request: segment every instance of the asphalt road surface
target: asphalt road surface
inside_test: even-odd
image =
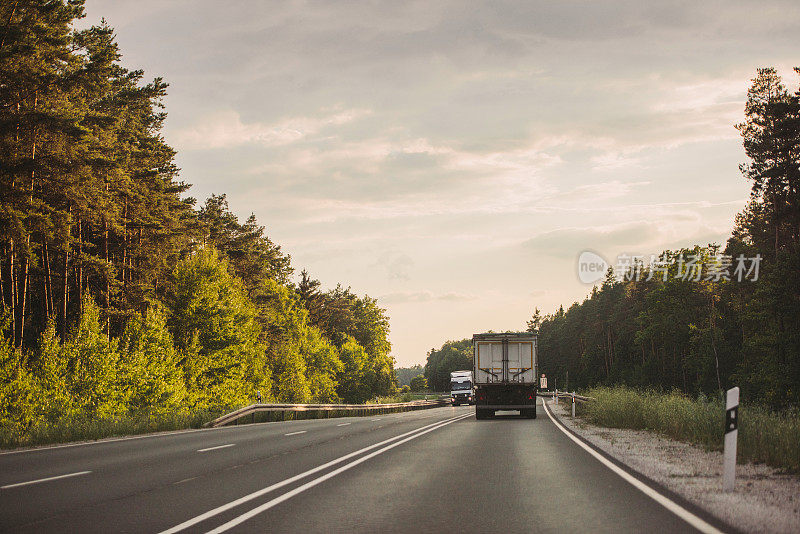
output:
[[[477,422],[473,407],[448,407],[389,415],[270,423],[156,435],[21,452],[0,454],[0,530],[11,532],[489,532],[697,532],[689,522],[624,479],[567,436],[550,420],[540,403],[536,420],[510,415]]]

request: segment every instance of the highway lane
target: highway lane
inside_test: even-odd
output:
[[[548,419],[540,405],[538,420],[504,417],[477,422],[471,407],[443,408],[374,417],[315,420],[252,425],[22,453],[0,455],[0,487],[60,475],[90,471],[65,478],[0,489],[0,529],[17,532],[159,532],[184,524],[179,532],[206,532],[219,528],[236,532],[557,532],[587,530],[591,532],[694,531],[687,523],[642,493],[575,444]]]
[[[311,420],[261,424],[168,434],[157,434],[142,438],[99,442],[71,447],[60,447],[0,455],[0,531],[106,532],[110,531],[151,532],[164,529],[183,520],[186,514],[201,513],[218,502],[230,500],[230,492],[248,493],[359,449],[452,416],[452,408],[376,416]],[[16,484],[84,471],[88,474],[22,486]]]

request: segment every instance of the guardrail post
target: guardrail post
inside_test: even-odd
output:
[[[728,390],[726,396],[726,415],[725,420],[724,453],[723,488],[726,492],[734,491],[737,448],[738,426],[739,390],[738,386]]]

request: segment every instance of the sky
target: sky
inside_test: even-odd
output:
[[[164,137],[177,151],[182,180],[194,184],[189,193],[201,202],[212,194],[226,193],[232,209],[243,219],[252,213],[291,258],[297,273],[304,268],[327,289],[339,283],[376,298],[390,317],[392,352],[399,367],[424,362],[429,349],[485,331],[524,330],[535,306],[548,313],[586,297],[591,288],[577,278],[577,257],[589,249],[614,264],[619,253],[648,255],[695,244],[724,243],[750,192],[737,167],[746,160],[735,124],[742,121],[747,89],[758,67],[775,66],[789,87],[795,90],[800,6],[797,2],[600,1],[323,1],[87,0],[85,25],[105,19],[116,30],[125,66],[144,69],[146,77],[161,76],[170,84]]]

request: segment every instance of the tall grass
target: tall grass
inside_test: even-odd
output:
[[[700,445],[710,450],[722,450],[724,431],[724,405],[721,400],[694,399],[677,392],[665,394],[653,391],[641,391],[623,387],[601,387],[588,390],[585,394],[594,397],[595,401],[579,404],[577,410],[587,421],[601,426],[655,431],[675,439]],[[776,413],[760,406],[742,405],[739,410],[738,463],[762,462],[772,466],[800,473],[800,414],[796,412]]]
[[[0,428],[0,448],[10,448],[79,441],[95,440],[111,437],[192,428],[199,428],[205,423],[224,413],[222,412],[203,410],[192,412],[153,414],[144,413],[124,415],[112,418],[93,418],[85,416],[78,416],[60,419],[54,422],[44,421],[34,424],[21,433],[13,432],[6,428]]]
[[[395,395],[385,396],[378,396],[367,402],[367,404],[384,404],[408,402],[419,400],[423,400],[427,398],[431,400],[438,398],[438,394],[428,393],[420,393],[406,392],[404,393],[399,393]]]

